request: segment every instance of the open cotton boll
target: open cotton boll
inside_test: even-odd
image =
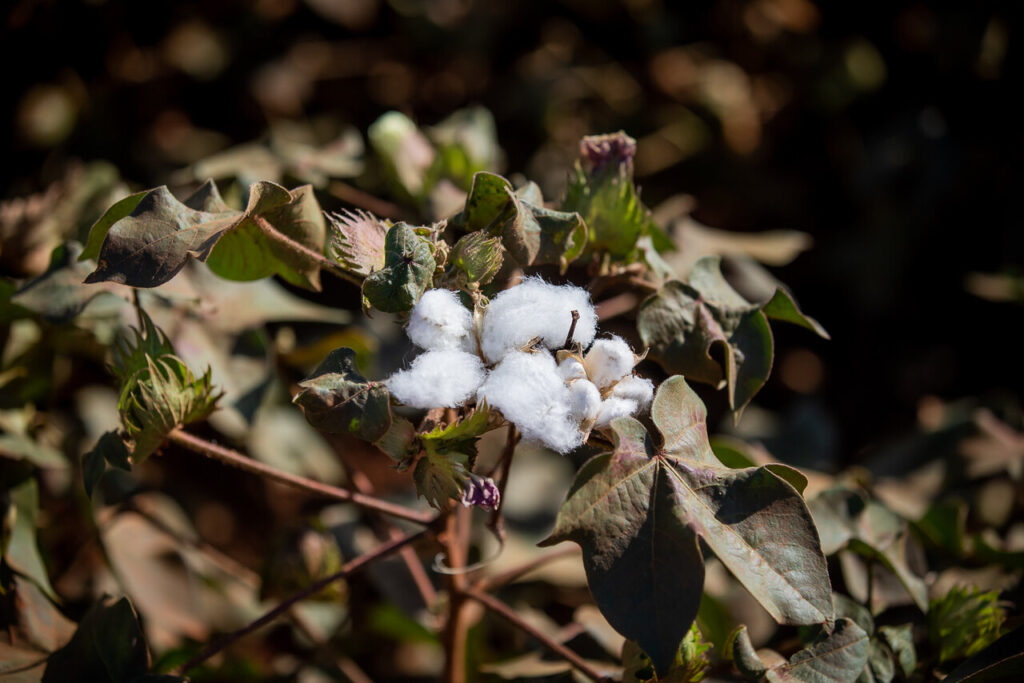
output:
[[[565,453],[580,445],[584,439],[577,422],[570,414],[571,392],[559,375],[553,357],[546,353],[511,352],[507,354],[495,368],[491,370],[478,393],[478,401],[484,400],[518,428],[525,440],[539,442],[560,453]]]
[[[460,350],[470,352],[475,352],[476,343],[474,333],[472,313],[460,302],[457,294],[451,290],[441,289],[432,289],[425,292],[411,311],[407,331],[410,340],[419,347],[428,350]]]
[[[558,363],[558,372],[565,382],[572,382],[576,380],[587,380],[587,374],[582,363],[576,359],[571,357],[567,357]]]
[[[630,375],[620,380],[612,389],[610,395],[614,397],[636,401],[639,410],[645,410],[650,404],[653,398],[654,392],[654,386],[651,380],[639,377],[635,375]]]
[[[578,310],[579,316],[572,339],[586,347],[596,335],[597,315],[586,290],[570,285],[559,286],[547,283],[538,278],[527,278],[520,284],[503,291],[494,298],[484,311],[481,333],[481,350],[489,363],[496,363],[509,352],[520,349],[534,338],[539,337],[548,349],[558,349],[564,345],[572,322],[571,311]]]
[[[473,396],[484,382],[486,371],[479,356],[461,351],[442,350],[425,352],[416,358],[408,369],[392,375],[386,382],[386,386],[396,399],[407,406],[423,409],[459,406]]]
[[[629,345],[620,337],[614,335],[609,338],[596,340],[584,358],[584,365],[590,380],[599,388],[603,389],[613,384],[631,372],[635,362],[635,357]]]
[[[602,402],[600,392],[595,385],[584,379],[575,381],[569,384],[570,398],[570,413],[574,419],[581,422],[596,419]]]
[[[629,416],[635,414],[639,409],[637,402],[633,400],[615,397],[610,397],[601,402],[594,425],[599,428],[607,427],[611,421],[619,417]]]

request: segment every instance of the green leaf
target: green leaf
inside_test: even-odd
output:
[[[463,419],[445,426],[437,426],[430,432],[421,434],[420,438],[424,445],[440,452],[456,451],[468,453],[475,457],[476,451],[475,445],[476,439],[490,428],[492,414],[485,403]]]
[[[748,303],[730,287],[720,273],[718,257],[706,257],[695,263],[689,284],[674,280],[667,282],[661,290],[644,301],[638,313],[637,328],[645,345],[651,347],[651,356],[669,372],[683,374],[692,380],[714,385],[724,384],[727,388],[731,409],[739,412],[764,384],[771,370],[773,354],[773,337],[765,315],[759,305]]]
[[[993,644],[967,660],[957,667],[944,679],[944,683],[981,683],[991,681],[1021,680],[1024,675],[1024,627],[1019,627],[996,640]]]
[[[762,679],[768,669],[767,665],[760,659],[750,640],[746,625],[740,625],[731,635],[727,649],[736,668],[743,676],[749,679]]]
[[[86,614],[69,643],[51,655],[42,679],[44,683],[65,683],[75,681],[122,683],[133,680],[147,673],[149,660],[145,640],[135,612],[127,598],[122,598],[110,606],[98,604]]]
[[[929,636],[938,654],[939,662],[952,661],[975,655],[996,641],[999,637],[1005,617],[1005,612],[999,601],[999,591],[983,591],[958,586],[953,588],[943,597],[933,600],[929,609]]]
[[[586,137],[580,143],[580,156],[570,177],[561,209],[566,211],[579,213],[589,230],[589,249],[610,253],[614,257],[625,258],[635,247],[640,236],[657,232],[649,209],[640,201],[639,192],[633,180],[633,158],[636,147],[634,140],[621,131],[615,134]]]
[[[762,310],[770,319],[783,321],[798,325],[811,331],[826,339],[830,339],[830,335],[817,321],[802,313],[790,294],[782,288],[777,288],[771,299],[763,305]]]
[[[467,284],[486,285],[496,276],[503,262],[503,251],[501,238],[489,236],[486,232],[478,231],[467,234],[459,239],[454,246],[449,256],[449,262],[457,272],[461,281]]]
[[[231,210],[220,198],[213,183],[209,182],[183,203],[174,198],[165,186],[144,193],[130,213],[111,224],[99,251],[97,269],[86,278],[86,282],[112,281],[138,287],[155,287],[173,278],[190,258],[207,261],[214,272],[228,279],[249,280],[279,274],[291,283],[319,289],[319,263],[314,255],[322,253],[326,236],[325,222],[311,187],[303,186],[291,192],[280,186],[267,182],[256,183],[250,188],[248,204],[244,211]]]
[[[375,271],[382,269],[385,265],[385,237],[388,230],[388,224],[367,212],[358,210],[328,214],[330,233],[328,248],[330,256],[349,272],[364,277]]]
[[[513,187],[509,181],[498,175],[486,172],[479,172],[474,175],[467,197],[464,210],[452,219],[452,224],[461,227],[470,232],[490,228],[495,228],[510,216],[514,205],[510,207],[513,195]]]
[[[868,643],[868,656],[861,679],[870,673],[871,680],[877,683],[890,683],[895,675],[894,655],[887,645],[872,637]]]
[[[289,191],[277,184],[261,181],[250,187],[248,206],[237,224],[223,234],[210,253],[207,263],[214,273],[230,280],[251,281],[277,274],[292,284],[314,290],[320,291],[319,262],[308,254],[323,254],[326,237],[326,221],[310,184]]]
[[[836,621],[835,626],[831,633],[823,632],[817,641],[794,654],[786,664],[769,669],[766,674],[767,680],[773,683],[795,681],[803,683],[851,683],[857,679],[867,662],[869,647],[869,640],[867,635],[856,623],[849,619],[843,618]]]
[[[385,268],[370,274],[364,281],[362,293],[373,307],[383,312],[402,312],[410,310],[431,284],[436,264],[428,242],[417,234],[412,228],[404,223],[398,223],[389,230],[385,238]]]
[[[131,214],[139,203],[148,192],[142,191],[127,196],[114,203],[96,222],[90,229],[84,249],[78,256],[78,261],[95,260],[99,255],[101,246],[110,229],[115,223]]]
[[[36,539],[36,528],[39,505],[38,488],[35,479],[29,478],[9,490],[10,502],[14,509],[14,518],[3,559],[12,569],[32,581],[52,600],[57,603],[58,599],[50,583],[46,569],[40,554]]]
[[[707,440],[705,407],[681,377],[672,377],[661,385],[652,406],[652,418],[659,431],[661,446],[632,417],[613,420],[615,451],[590,460],[581,469],[545,545],[569,539],[581,545],[590,588],[607,620],[623,635],[640,643],[662,674],[670,666],[677,646],[698,612],[704,566],[696,539],[702,539],[761,604],[780,622],[798,624],[830,622],[833,614],[830,587],[825,561],[808,510],[794,488],[765,467],[733,470],[720,466]]]
[[[449,500],[460,500],[469,478],[469,469],[470,455],[454,452],[441,453],[428,448],[424,455],[416,464],[413,475],[418,494],[426,499],[430,505],[441,510],[447,505]]]
[[[558,265],[564,274],[570,262],[581,254],[587,242],[586,226],[578,213],[551,210],[543,207],[539,188],[534,183],[529,183],[511,196],[515,211],[513,218],[505,224],[502,234],[504,247],[520,265]]]
[[[392,423],[389,392],[381,383],[367,381],[358,371],[355,363],[356,353],[352,349],[340,348],[332,351],[309,376],[298,385],[303,389],[292,400],[302,407],[309,422],[319,430],[330,433],[350,433],[366,441],[376,442],[386,435]]]
[[[878,628],[878,634],[889,647],[895,656],[904,677],[910,677],[918,665],[913,635],[913,626],[910,622],[899,626],[883,626]]]
[[[118,432],[108,431],[100,437],[95,447],[83,456],[83,474],[84,486],[87,494],[91,499],[93,490],[105,472],[107,464],[126,471],[130,471],[129,452]]]
[[[65,323],[79,315],[93,299],[104,294],[116,293],[116,285],[107,284],[99,287],[84,286],[83,282],[92,270],[92,263],[80,263],[81,246],[74,241],[54,248],[47,271],[24,284],[9,300],[12,304],[36,313],[51,323]]]
[[[118,405],[127,436],[133,440],[132,461],[137,464],[149,457],[163,442],[173,429],[205,418],[212,412],[220,396],[212,387],[210,370],[198,377],[176,356],[166,354],[155,358],[147,357],[147,366],[137,371],[127,379],[123,386]]]

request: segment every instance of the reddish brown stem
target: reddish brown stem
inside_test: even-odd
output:
[[[361,278],[341,268],[339,264],[331,260],[323,254],[303,245],[277,230],[271,223],[262,216],[256,215],[251,217],[265,237],[282,246],[286,249],[299,254],[306,260],[333,274],[341,279],[345,280],[361,288],[363,283]]]
[[[489,577],[485,577],[474,583],[473,588],[480,591],[489,590],[502,586],[530,573],[540,567],[550,562],[563,558],[580,554],[579,546],[567,545],[499,574]]]
[[[316,594],[334,582],[348,577],[376,560],[383,558],[400,549],[426,536],[429,530],[423,530],[383,544],[372,551],[356,558],[346,564],[337,572],[321,579],[289,597],[257,619],[244,627],[224,636],[208,646],[177,669],[178,673],[183,674],[204,662],[242,637],[273,621],[279,616],[289,611],[293,605]]]
[[[552,639],[525,620],[506,604],[492,595],[474,588],[469,588],[464,591],[464,595],[478,602],[491,611],[500,616],[517,628],[528,634],[554,653],[566,660],[591,680],[598,681],[610,681],[611,679],[603,674],[576,653],[564,645]]]
[[[436,519],[433,514],[411,510],[396,504],[371,496],[347,490],[281,471],[248,457],[238,452],[215,444],[177,428],[168,435],[169,440],[204,456],[215,459],[248,472],[313,493],[337,500],[345,501],[398,518],[419,524],[429,525]]]
[[[445,647],[446,658],[442,680],[446,683],[461,683],[466,680],[465,662],[466,658],[466,641],[469,627],[466,610],[467,604],[464,591],[468,584],[467,576],[462,570],[466,564],[468,549],[468,533],[463,533],[462,527],[469,523],[468,509],[458,506],[447,514],[444,542],[447,564],[453,571],[446,576],[449,596],[449,612],[442,639]]]

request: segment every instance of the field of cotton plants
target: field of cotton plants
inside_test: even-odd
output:
[[[4,11],[3,54],[11,65],[0,203],[0,683],[30,682],[703,681],[1012,681],[1024,677],[1024,461],[1023,356],[1016,351],[1024,299],[1024,244],[1016,224],[1018,116],[1008,102],[1020,69],[1017,16],[998,4],[944,10],[911,3],[855,9],[802,0],[717,1],[696,6],[650,0],[505,4],[463,0],[262,0],[253,3],[133,2],[15,3]]]

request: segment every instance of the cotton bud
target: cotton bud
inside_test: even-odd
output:
[[[605,389],[630,373],[636,362],[636,358],[628,344],[622,338],[613,335],[609,338],[595,341],[586,355],[583,364],[591,381],[600,389]]]
[[[419,347],[428,350],[459,350],[473,353],[476,346],[472,312],[460,303],[457,293],[444,289],[431,289],[426,291],[411,311],[407,331],[410,340]]]
[[[592,341],[596,332],[597,316],[586,290],[569,285],[559,286],[547,283],[538,278],[527,278],[520,284],[503,291],[494,298],[484,311],[481,334],[481,349],[488,363],[496,363],[509,353],[521,349],[536,337],[544,346],[552,351],[565,345],[572,322],[572,311],[577,311],[579,317],[573,332],[573,341],[585,346]]]
[[[417,357],[408,369],[396,373],[385,383],[393,396],[403,404],[414,408],[427,409],[439,407],[457,407],[472,397],[484,381],[486,371],[479,356],[461,351],[440,350],[426,352]]]

